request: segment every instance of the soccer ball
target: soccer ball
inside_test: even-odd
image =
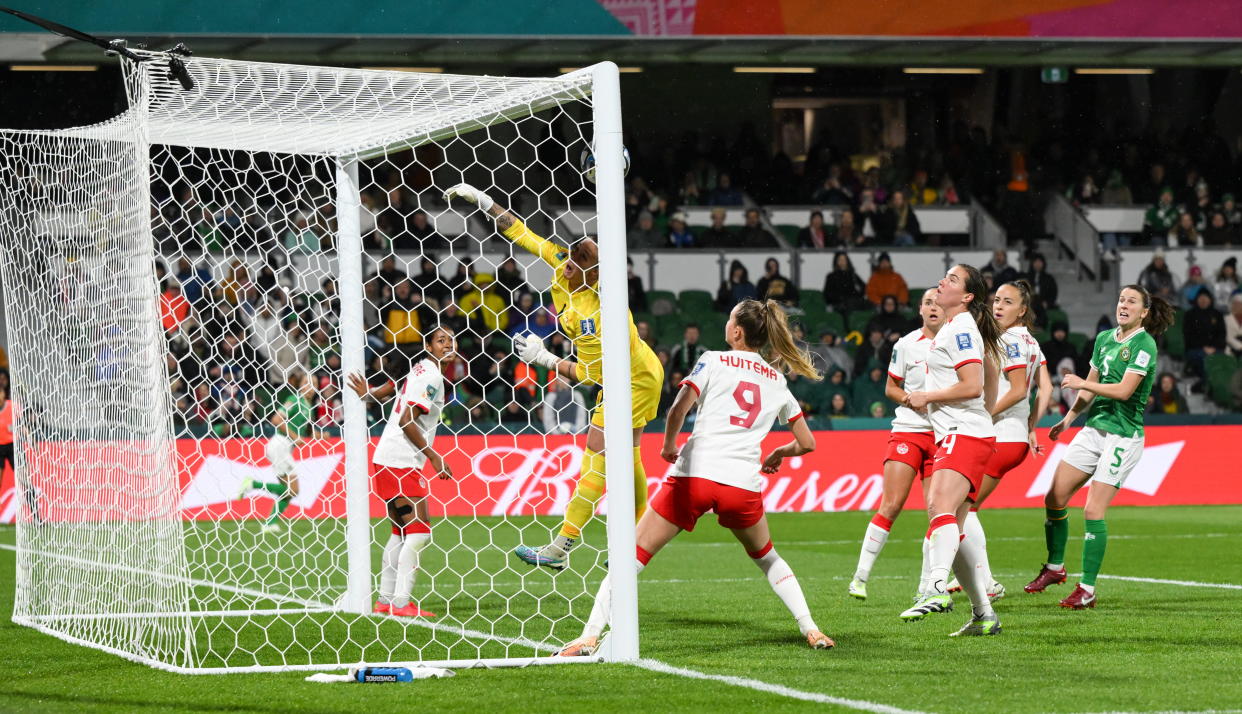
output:
[[[580,169],[586,180],[593,184],[596,182],[595,172],[596,170],[596,164],[593,151],[593,147],[584,148],[580,156]],[[623,176],[627,175],[630,168],[631,160],[628,150],[623,146]]]

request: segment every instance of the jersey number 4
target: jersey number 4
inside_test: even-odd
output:
[[[739,408],[744,412],[744,416],[731,416],[729,421],[732,425],[750,429],[758,417],[762,408],[760,386],[752,382],[740,381],[734,391],[733,396]]]

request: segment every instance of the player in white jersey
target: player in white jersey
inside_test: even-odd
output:
[[[964,521],[971,502],[976,498],[986,464],[994,451],[995,431],[985,395],[996,393],[988,384],[996,380],[1001,331],[987,303],[987,286],[978,270],[968,265],[955,265],[938,284],[937,303],[945,310],[946,322],[931,342],[927,363],[928,371],[925,391],[914,391],[905,398],[908,407],[927,410],[938,445],[928,497],[928,511],[931,521],[927,532],[929,571],[926,582],[919,587],[923,596],[900,616],[907,621],[921,619],[930,613],[950,610],[953,603],[946,590],[950,568],[957,572],[973,605],[973,618],[954,635],[988,635],[1000,632],[1000,623],[990,603],[970,548],[959,548],[961,533],[958,523]]]
[[[986,536],[978,516],[978,510],[1006,473],[1020,465],[1031,451],[1039,455],[1044,450],[1037,440],[1034,428],[1040,416],[1046,412],[1051,399],[1051,383],[1039,342],[1028,332],[1034,321],[1034,313],[1031,307],[1032,286],[1023,279],[1002,285],[998,288],[992,304],[993,316],[1004,331],[1002,336],[1003,350],[1001,357],[1002,387],[1005,391],[999,394],[991,409],[996,430],[996,448],[984,471],[984,478],[977,497],[962,527],[966,539],[963,547],[978,547],[982,579],[988,584],[988,595],[994,601],[1004,596],[1005,588],[992,575],[986,552]],[[1033,411],[1030,406],[1031,389],[1037,389],[1037,404]],[[960,591],[960,586],[955,579],[946,589],[950,592]]]
[[[930,289],[922,295],[919,311],[924,325],[899,339],[894,346],[888,370],[886,396],[902,406],[897,406],[883,467],[883,492],[880,505],[866,529],[856,570],[848,590],[850,596],[860,599],[867,599],[867,582],[872,568],[885,544],[893,523],[900,514],[915,478],[920,477],[925,491],[932,471],[931,466],[936,447],[931,424],[925,412],[918,412],[904,405],[908,393],[924,389],[927,355],[932,339],[943,324],[943,310],[935,303],[936,289]]]
[[[385,501],[393,532],[383,551],[380,593],[372,611],[399,617],[436,617],[433,613],[421,609],[410,600],[421,551],[431,542],[431,523],[427,501],[429,491],[420,471],[429,463],[432,472],[441,479],[451,479],[452,471],[433,446],[445,399],[445,386],[442,369],[455,350],[454,334],[448,327],[436,327],[423,338],[426,357],[413,365],[404,381],[373,455],[372,489]],[[390,383],[371,389],[360,375],[353,374],[348,377],[349,386],[363,399],[384,400],[396,392],[397,386]]]
[[[692,531],[701,515],[714,510],[721,526],[731,529],[795,619],[809,646],[817,649],[834,647],[835,643],[820,631],[812,618],[800,585],[789,567],[773,548],[762,502],[763,473],[775,474],[784,458],[812,452],[816,444],[783,374],[791,370],[812,379],[822,378],[812,366],[809,355],[795,346],[783,310],[774,300],[762,302],[747,299],[735,306],[725,327],[725,339],[731,350],[706,352],[680,386],[680,390],[667,415],[662,457],[676,465],[636,527],[636,556],[640,573],[654,555],[683,530]],[[582,636],[561,651],[562,656],[585,656],[594,653],[610,614],[610,581],[604,578]],[[762,456],[762,443],[776,420],[790,425],[794,439]],[[676,440],[687,414],[697,401],[700,411],[689,439],[679,451]]]

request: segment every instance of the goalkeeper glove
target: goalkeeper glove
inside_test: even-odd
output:
[[[484,211],[488,211],[493,207],[494,203],[493,199],[480,190],[466,183],[462,183],[452,187],[445,192],[444,197],[446,201],[451,201],[452,198],[460,198],[472,204],[475,204]]]
[[[545,367],[554,371],[561,359],[545,348],[542,339],[533,334],[528,333],[524,335],[518,335],[514,337],[514,344],[519,358],[524,362]]]

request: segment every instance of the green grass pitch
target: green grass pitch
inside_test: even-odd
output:
[[[961,596],[958,611],[911,624],[897,620],[915,586],[925,517],[916,511],[903,514],[873,574],[868,602],[857,602],[845,596],[868,513],[771,515],[775,544],[799,577],[819,624],[839,643],[836,651],[809,651],[777,598],[728,533],[706,517],[695,533],[681,535],[639,576],[643,657],[706,674],[740,677],[810,693],[914,711],[1111,711],[1226,710],[1242,704],[1242,621],[1236,614],[1242,599],[1242,506],[1220,507],[1115,508],[1111,512],[1105,575],[1233,585],[1231,589],[1101,578],[1097,610],[1071,613],[1055,606],[1068,585],[1041,595],[1025,595],[1020,587],[1035,574],[1043,554],[1042,513],[1028,510],[983,511],[993,568],[1010,593],[997,607],[1006,631],[994,638],[948,639],[968,612]],[[490,709],[500,711],[833,710],[836,705],[623,665],[458,671],[456,678],[399,685],[328,685],[303,682],[304,673],[195,676],[164,673],[12,624],[6,616],[0,626],[0,711],[53,712],[297,712]],[[478,556],[463,544],[445,556],[468,584],[487,582],[487,572],[503,571],[492,593],[497,598],[521,578],[531,593],[513,604],[546,609],[545,633],[573,635],[569,622],[555,623],[568,610],[583,618],[590,598],[563,594],[594,587],[602,570],[577,575],[577,588],[553,582],[547,573],[521,574],[497,549]],[[449,581],[439,581],[436,590],[416,593],[427,603],[449,604],[461,623],[478,625],[496,613],[485,596],[452,595]],[[14,553],[7,547],[0,554],[0,600],[12,606]],[[1068,568],[1077,570],[1083,523],[1080,511],[1073,514]],[[381,639],[431,631],[381,623]],[[13,544],[13,529],[0,529],[0,544]],[[526,625],[534,638],[542,637],[538,618]],[[466,655],[459,640],[444,651]],[[486,657],[498,654],[495,644],[479,648]],[[520,630],[520,623],[508,623],[500,631]],[[489,537],[498,542],[506,536],[498,529]],[[463,530],[466,545],[476,537]]]

